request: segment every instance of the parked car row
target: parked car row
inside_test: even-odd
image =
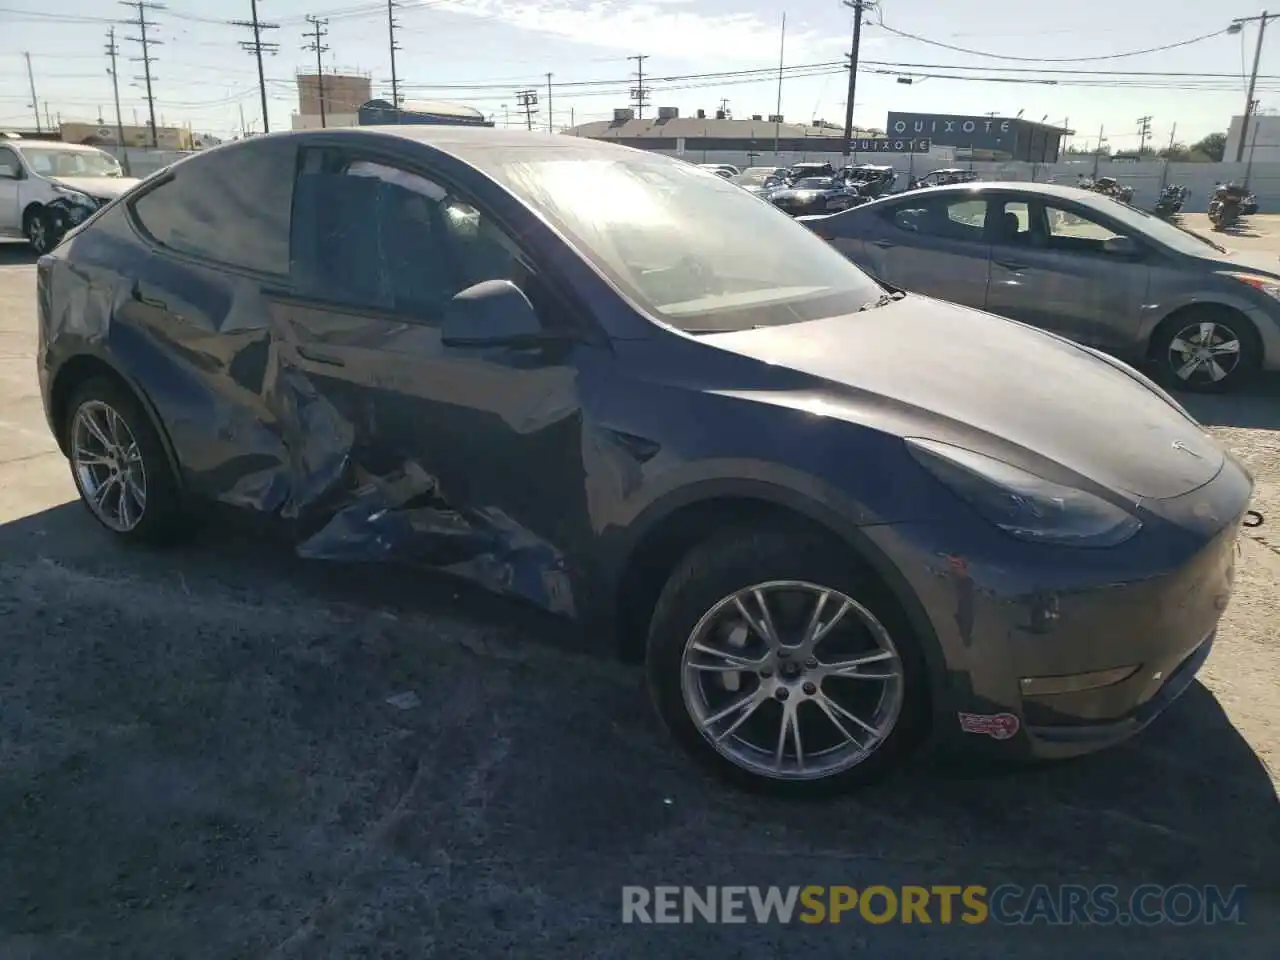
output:
[[[1222,391],[1243,384],[1258,368],[1280,369],[1280,266],[1274,258],[1227,251],[1213,241],[1094,191],[1046,184],[988,183],[935,188],[884,199],[839,215],[804,219],[803,223],[873,275],[893,286],[1003,315],[1142,362],[1154,361],[1166,383],[1192,391]]]
[[[461,127],[393,126],[268,134],[201,152],[148,179],[77,225],[37,266],[38,378],[48,422],[91,516],[124,541],[174,542],[222,507],[252,515],[310,559],[405,561],[457,575],[579,621],[643,664],[656,713],[688,754],[741,785],[799,795],[843,789],[881,777],[928,736],[939,748],[998,760],[1067,757],[1111,745],[1143,729],[1186,689],[1209,654],[1231,590],[1236,540],[1254,481],[1166,392],[1128,365],[1033,324],[1086,341],[1152,350],[1187,385],[1232,383],[1241,371],[1280,359],[1280,275],[1228,257],[1215,245],[1092,193],[1007,183],[921,189],[797,223],[730,183],[667,157],[593,140]]]

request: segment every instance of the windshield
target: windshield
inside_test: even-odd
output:
[[[879,298],[883,292],[877,284],[807,228],[733,184],[708,177],[664,157],[643,155],[584,159],[578,151],[540,152],[526,159],[512,152],[486,162],[486,171],[549,220],[626,296],[655,318],[689,332],[721,332],[804,321],[851,312]]]
[[[32,170],[41,176],[58,177],[120,177],[122,173],[119,163],[107,152],[96,150],[70,150],[53,147],[24,147],[22,153]]]
[[[1144,235],[1181,253],[1196,256],[1204,256],[1206,244],[1220,252],[1222,248],[1208,239],[1146,212],[1119,201],[1095,194],[1081,199],[1083,203],[1114,219],[1134,233]]]
[[[777,180],[779,177],[776,168],[749,168],[735,178],[735,182],[746,184],[762,183],[769,180]]]

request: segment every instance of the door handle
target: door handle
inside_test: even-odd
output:
[[[885,240],[871,240],[871,244],[883,249],[891,248],[897,245],[892,242]]]
[[[132,286],[131,293],[132,299],[137,303],[157,309],[167,311],[168,307],[166,302],[158,298],[149,296],[144,294],[141,282],[135,281]]]
[[[314,362],[340,367],[346,365],[342,357],[334,353],[313,347],[299,344],[296,349],[299,355]]]
[[[1027,265],[1019,262],[1006,260],[996,260],[995,263],[1004,268],[1013,272],[1020,272],[1027,269]]]

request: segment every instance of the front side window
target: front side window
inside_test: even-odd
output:
[[[89,178],[104,177],[119,177],[123,174],[120,165],[114,157],[104,151],[89,149],[70,150],[53,147],[23,147],[22,151],[31,170],[40,176]]]
[[[736,185],[708,177],[678,161],[641,154],[603,155],[571,147],[497,153],[479,163],[482,169],[548,220],[619,290],[651,316],[690,332],[716,332],[803,321],[848,312],[878,299],[883,292],[877,284],[806,227]]]
[[[295,199],[292,244],[292,272],[303,295],[355,307],[399,312],[424,323],[438,322],[447,303],[460,291],[484,280],[507,279],[521,287],[538,308],[538,294],[532,270],[518,248],[494,222],[473,205],[432,178],[372,160],[329,152],[308,155],[314,159],[299,177]]]
[[[291,192],[296,162],[296,147],[291,139],[262,138],[249,140],[199,155],[176,166],[170,178],[134,200],[130,207],[140,226],[156,243],[173,251],[260,273],[287,274]]]

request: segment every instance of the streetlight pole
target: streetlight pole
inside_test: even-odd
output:
[[[1246,133],[1253,107],[1254,97],[1259,70],[1265,30],[1269,21],[1280,18],[1280,14],[1269,14],[1265,10],[1259,15],[1251,17],[1234,19],[1228,28],[1228,33],[1240,33],[1246,23],[1258,22],[1258,32],[1253,63],[1246,97],[1244,114],[1234,162],[1240,163],[1243,159]]]

